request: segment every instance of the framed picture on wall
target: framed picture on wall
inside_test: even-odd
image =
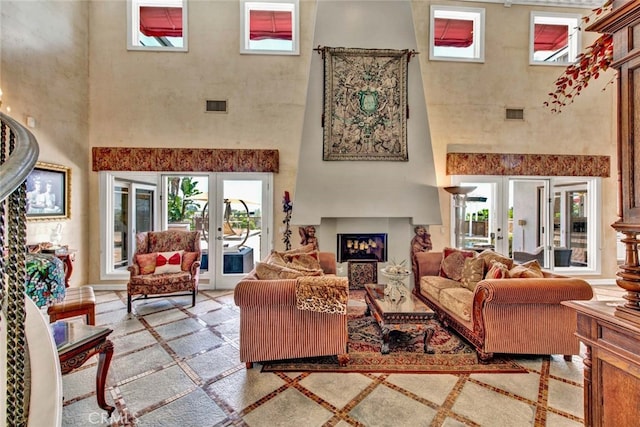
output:
[[[64,166],[40,162],[38,162],[32,172],[28,175],[26,183],[27,187],[27,196],[26,215],[28,220],[45,220],[66,219],[70,219],[70,168]]]

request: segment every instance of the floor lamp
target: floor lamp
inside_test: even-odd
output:
[[[456,248],[464,248],[465,236],[464,230],[466,203],[466,199],[468,194],[478,188],[474,186],[451,186],[443,188],[453,196],[455,212],[455,226],[454,230],[455,234],[455,244]]]

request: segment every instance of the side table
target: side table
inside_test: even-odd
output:
[[[58,350],[62,375],[66,374],[83,365],[91,356],[98,354],[98,363],[96,377],[96,394],[99,407],[107,411],[109,417],[116,408],[108,405],[105,398],[105,388],[107,375],[113,353],[113,343],[106,337],[111,334],[112,329],[87,325],[77,322],[58,321],[49,325]]]

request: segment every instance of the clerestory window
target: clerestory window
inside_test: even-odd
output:
[[[485,9],[481,8],[453,7],[432,5],[430,19],[430,60],[484,62],[484,39]]]

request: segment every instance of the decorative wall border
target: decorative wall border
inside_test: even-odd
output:
[[[483,153],[447,153],[446,168],[446,175],[502,175],[555,176],[585,176],[610,177],[610,157],[594,155],[556,155],[532,154]]]
[[[208,149],[186,148],[157,148],[93,147],[92,152],[92,171],[171,171],[212,172],[279,172],[279,151],[267,149]]]

